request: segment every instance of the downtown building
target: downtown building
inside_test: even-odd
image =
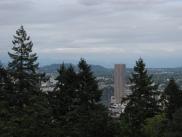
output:
[[[120,104],[122,100],[126,95],[125,93],[126,91],[126,68],[125,64],[115,64],[114,73],[114,91],[115,103]]]
[[[111,104],[109,108],[110,112],[112,117],[119,118],[121,113],[124,111],[125,107],[125,105],[121,104],[122,99],[127,96],[126,91],[127,93],[126,88],[126,68],[125,64],[115,64],[114,71],[114,96],[111,97]]]

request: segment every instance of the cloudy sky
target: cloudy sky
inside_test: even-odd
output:
[[[0,0],[0,59],[4,62],[8,61],[7,51],[11,51],[13,36],[18,28],[23,25],[27,32],[31,37],[34,44],[34,51],[38,53],[40,64],[42,65],[54,63],[69,62],[75,63],[82,57],[86,59],[90,64],[100,64],[110,68],[116,63],[126,63],[128,67],[132,67],[137,59],[142,56],[149,67],[177,67],[182,66],[182,0]]]

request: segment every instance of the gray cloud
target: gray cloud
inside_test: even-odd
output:
[[[182,1],[176,0],[170,1],[172,0],[73,0],[69,1],[63,0],[1,0],[0,3],[0,50],[0,57],[3,58],[5,53],[12,48],[11,42],[12,36],[20,25],[24,25],[28,33],[31,37],[34,43],[34,50],[39,53],[40,59],[42,62],[49,54],[50,62],[55,62],[59,60],[67,60],[69,61],[79,59],[80,57],[84,57],[93,63],[102,63],[108,66],[121,62],[128,63],[130,66],[132,61],[141,56],[147,59],[150,65],[157,66],[162,64],[158,62],[155,63],[156,58],[160,58],[165,62],[170,56],[173,63],[167,65],[180,66],[180,61],[182,57],[180,54],[182,51],[182,15],[180,14],[182,10]],[[104,59],[109,60],[104,62]]]
[[[29,9],[30,10],[32,8],[33,2],[26,0],[14,0],[16,1],[10,0],[1,0],[0,3],[0,7],[1,11],[12,11],[10,10],[15,11],[16,9],[16,12]]]

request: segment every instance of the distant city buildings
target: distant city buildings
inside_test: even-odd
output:
[[[125,64],[116,64],[113,69],[108,69],[110,70],[106,73],[102,75],[95,75],[98,82],[99,87],[103,92],[101,99],[101,103],[107,107],[110,111],[111,116],[116,118],[120,116],[120,114],[124,111],[126,104],[121,104],[122,98],[127,96],[131,94],[132,93],[131,88],[132,84],[129,82],[128,78],[131,74],[133,70],[129,68],[127,70]],[[182,85],[182,71],[181,68],[175,68],[171,69],[165,68],[163,69],[148,69],[149,74],[152,74],[155,82],[158,86],[158,91],[163,92],[166,86],[170,79],[173,75],[179,85]],[[40,84],[43,86],[41,87],[42,91],[46,92],[49,91],[53,91],[55,87],[56,82],[55,77],[57,77],[57,72],[54,71],[46,74],[51,78],[47,81]],[[180,87],[182,90],[182,86]]]
[[[45,92],[49,91],[49,92],[54,90],[56,83],[57,82],[53,76],[51,76],[48,81],[44,82],[41,83],[41,88],[43,92]]]

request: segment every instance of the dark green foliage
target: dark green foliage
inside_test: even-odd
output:
[[[145,65],[142,59],[141,58],[136,62],[136,66],[134,67],[134,71],[130,79],[131,87],[132,94],[128,96],[125,100],[127,103],[125,110],[125,118],[127,119],[129,126],[130,127],[132,131],[133,137],[141,136],[141,129],[144,124],[145,119],[148,118],[152,117],[158,113],[159,112],[159,108],[157,98],[156,100],[157,94],[157,87],[154,83],[152,79],[152,76],[149,76],[145,67]]]
[[[146,137],[164,137],[164,135],[166,131],[166,126],[167,120],[164,113],[157,115],[151,118],[146,119],[145,124],[143,128],[143,131]]]
[[[32,50],[33,44],[23,27],[22,25],[16,32],[16,35],[14,36],[14,40],[12,41],[13,45],[14,45],[12,49],[13,51],[12,53],[8,53],[10,57],[13,60],[9,63],[8,68],[9,70],[14,79],[15,85],[17,90],[21,91],[26,90],[35,90],[38,88],[39,84],[39,79],[40,75],[38,73],[37,75],[38,63],[36,63],[37,57],[36,53],[32,53]]]
[[[74,116],[73,116],[76,106],[76,96],[77,78],[76,74],[74,71],[72,66],[66,68],[64,64],[63,63],[58,71],[58,73],[59,73],[56,79],[58,81],[54,90],[54,91],[49,93],[49,99],[52,110],[53,121],[53,126],[57,135],[61,136],[62,137],[70,135],[72,131],[70,128],[71,124],[73,121]]]
[[[57,78],[55,79],[58,81],[56,85],[56,87],[53,93],[52,94],[56,97],[60,99],[59,102],[60,100],[59,104],[63,107],[60,108],[62,109],[61,112],[63,115],[67,112],[71,110],[72,110],[72,108],[76,102],[75,102],[77,83],[78,82],[77,79],[76,73],[74,71],[72,65],[71,67],[71,64],[69,68],[65,68],[64,64],[63,63],[60,67],[60,69],[58,71],[59,74]]]
[[[40,80],[41,74],[40,74],[37,72],[38,68],[38,63],[36,63],[37,59],[36,53],[32,53],[32,50],[33,44],[23,27],[22,25],[16,32],[16,36],[15,34],[14,39],[12,42],[13,44],[13,53],[8,53],[11,59],[11,61],[8,65],[8,71],[11,76],[13,79],[12,80],[14,89],[14,93],[16,96],[16,102],[13,103],[22,107],[25,105],[29,104],[31,103],[31,99],[30,97],[40,93],[34,93],[40,91]]]
[[[182,107],[182,92],[179,88],[179,87],[176,83],[174,79],[171,79],[168,84],[164,91],[164,93],[162,97],[164,104],[165,110],[167,117],[167,118],[172,119],[172,117],[173,113],[181,107]]]
[[[117,133],[119,130],[119,129],[116,122],[114,122],[112,118],[108,116],[108,113],[106,109],[101,105],[98,105],[93,108],[89,110],[84,110],[83,109],[84,108],[79,108],[83,110],[79,110],[78,109],[75,121],[75,123],[71,125],[73,133],[72,136],[85,137],[114,137],[118,135]]]
[[[9,90],[7,89],[11,90],[10,89],[12,90],[13,88],[12,79],[9,73],[5,68],[0,65],[0,90]]]
[[[90,69],[90,66],[82,58],[78,65],[79,69],[78,73],[75,72],[72,66],[66,68],[63,63],[58,71],[59,74],[56,80],[58,80],[56,87],[54,91],[50,93],[50,102],[52,109],[52,114],[54,121],[53,125],[55,128],[55,130],[59,136],[72,137],[99,137],[103,136],[108,137],[112,137],[116,135],[116,131],[115,130],[117,125],[113,121],[108,115],[106,108],[99,103],[101,95],[101,91],[98,88],[97,82]]]
[[[0,115],[1,119],[0,119],[1,137],[12,137],[10,136],[17,137],[37,137],[41,136],[50,137],[49,135],[50,129],[49,125],[50,123],[49,119],[50,119],[49,111],[48,111],[46,102],[45,97],[42,97],[41,95],[36,97],[35,96],[30,99],[32,102],[29,104],[23,106],[25,107],[20,107],[16,105],[13,105],[9,104],[9,101],[4,101],[7,103],[1,103],[2,106],[7,109],[2,109],[1,107],[1,113]]]
[[[90,67],[91,66],[87,64],[85,60],[81,59],[78,65],[79,69],[78,76],[78,100],[79,100],[78,104],[78,108],[76,109],[77,117],[75,125],[73,126],[75,130],[74,130],[76,134],[74,135],[81,137],[102,137],[100,136],[111,137],[116,136],[116,130],[115,132],[116,127],[116,123],[113,122],[113,121],[108,115],[106,108],[99,103],[102,93],[102,91],[98,89],[98,84],[95,77],[94,77]]]
[[[87,105],[87,107],[90,107],[90,105],[93,105],[100,101],[100,99],[102,94],[101,90],[98,89],[98,84],[95,77],[94,78],[93,74],[91,70],[91,67],[87,64],[85,60],[81,59],[78,65],[79,69],[78,77],[79,79],[79,92],[80,96],[79,94],[80,102],[82,104]]]
[[[40,89],[39,79],[41,75],[37,73],[38,65],[39,64],[35,63],[37,59],[36,54],[32,54],[32,47],[33,45],[26,33],[22,26],[16,33],[17,34],[14,38],[13,45],[14,43],[13,49],[14,53],[9,53],[9,57],[13,60],[9,63],[8,70],[1,68],[0,69],[1,78],[0,76],[1,83],[0,98],[0,137],[40,137],[42,136],[47,137],[51,137],[51,130],[50,126],[51,122],[51,118],[49,108],[49,104],[47,99],[47,95],[41,92]]]
[[[10,123],[9,119],[12,113],[11,114],[11,110],[14,108],[11,109],[11,105],[12,107],[16,101],[16,96],[17,95],[13,94],[13,84],[12,84],[10,76],[7,70],[1,66],[0,67],[0,130],[1,128],[0,136],[2,136],[4,131],[5,134],[8,131],[6,130],[5,130],[9,124]]]
[[[165,137],[181,137],[182,135],[182,108],[181,108],[177,110],[176,111],[173,115],[173,119],[171,120],[169,120],[167,129],[165,135]]]
[[[6,126],[9,121],[9,118],[11,114],[10,111],[10,105],[13,105],[14,102],[12,96],[13,98],[12,93],[12,91],[10,90],[12,86],[9,76],[8,72],[1,66],[0,67],[0,136],[5,135],[3,134],[7,132],[8,131],[4,129],[8,127]]]
[[[130,127],[129,123],[125,114],[121,114],[120,119],[120,137],[131,137],[133,135],[132,130]]]

